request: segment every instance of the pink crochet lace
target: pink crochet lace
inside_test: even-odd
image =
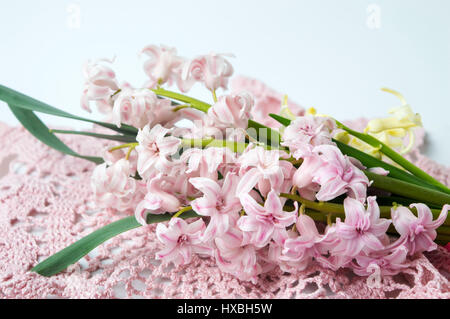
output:
[[[94,165],[84,160],[62,155],[39,142],[22,128],[13,128],[0,123],[1,148],[0,195],[0,298],[44,298],[48,297],[85,298],[141,297],[148,298],[311,298],[323,297],[340,298],[449,298],[450,254],[442,247],[426,256],[422,255],[417,258],[410,268],[395,276],[383,277],[381,287],[370,288],[365,277],[354,276],[351,272],[343,270],[336,273],[315,265],[305,271],[294,274],[286,274],[278,271],[262,276],[256,285],[239,281],[231,276],[220,272],[212,260],[196,258],[190,266],[175,268],[162,265],[153,259],[155,252],[160,248],[154,234],[155,225],[151,225],[127,232],[105,243],[81,261],[59,275],[48,278],[29,272],[33,265],[92,231],[121,217],[110,211],[97,210],[91,201],[90,176]],[[82,154],[95,154],[103,142],[89,137],[64,137],[63,141]],[[450,169],[437,164],[415,151],[415,160],[418,165],[444,182],[450,185]]]
[[[442,247],[430,254],[418,256],[409,268],[397,275],[383,277],[379,286],[368,285],[367,277],[359,277],[344,269],[336,272],[313,265],[306,270],[295,274],[284,273],[279,270],[262,276],[257,284],[242,282],[229,275],[220,272],[213,260],[196,257],[191,265],[178,267],[164,266],[154,259],[154,253],[161,248],[154,234],[155,226],[151,225],[127,232],[107,242],[59,275],[47,278],[29,271],[34,265],[92,231],[122,217],[111,211],[96,209],[92,201],[90,178],[94,164],[84,160],[63,155],[45,146],[22,128],[13,128],[0,123],[0,243],[0,298],[264,298],[450,298],[450,253]],[[450,169],[435,163],[415,150],[410,157],[416,164],[446,184],[450,186]],[[79,153],[96,155],[104,142],[90,137],[72,136],[62,136],[63,141]]]

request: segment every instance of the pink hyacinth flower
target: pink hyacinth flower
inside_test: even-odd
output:
[[[380,218],[380,211],[374,196],[367,197],[367,210],[361,202],[352,198],[348,197],[344,200],[345,218],[343,223],[339,217],[336,220],[335,236],[341,240],[339,244],[334,251],[334,253],[341,254],[349,257],[358,255],[363,251],[367,253],[383,249],[384,247],[383,242],[388,228],[391,222],[389,219]]]
[[[262,147],[258,146],[253,148],[249,148],[239,157],[238,162],[240,163],[241,167],[240,173],[242,176],[237,189],[237,194],[243,194],[248,193],[257,185],[260,192],[264,197],[272,188],[279,192],[280,192],[285,180],[290,178],[293,166],[289,161],[280,160],[280,157],[286,156],[286,153],[276,150],[266,150]]]
[[[114,71],[108,66],[101,64],[103,62],[112,63],[112,60],[104,59],[98,59],[98,60],[86,62],[83,67],[83,74],[85,78],[85,83],[81,99],[81,104],[82,108],[91,113],[91,109],[89,103],[91,101],[95,101],[100,112],[104,114],[108,114],[112,110],[111,97],[119,88],[119,86]]]
[[[285,230],[284,232],[280,232],[278,236],[269,243],[267,252],[267,256],[262,255],[262,259],[268,263],[279,267],[282,271],[291,273],[295,273],[299,269],[303,268],[302,264],[304,261],[300,263],[291,261],[286,258],[282,258],[283,254],[284,244],[288,239],[297,237],[297,233],[291,230]]]
[[[407,259],[408,249],[404,246],[400,246],[390,252],[386,255],[376,256],[377,257],[371,256],[361,255],[361,254],[355,257],[355,261],[350,264],[350,265],[355,273],[360,276],[367,276],[372,274],[376,271],[379,271],[380,275],[394,275],[401,271],[401,270],[409,267],[409,263]]]
[[[156,95],[151,91],[147,89],[142,89],[134,90],[130,88],[124,88],[118,95],[114,103],[112,122],[119,127],[124,123],[138,128],[142,128],[149,123],[148,117],[150,112],[158,102]]]
[[[134,203],[132,202],[136,188],[136,180],[131,177],[132,173],[130,163],[126,159],[121,159],[109,166],[105,163],[99,165],[94,169],[91,180],[91,184],[98,207],[106,208],[113,207],[121,211],[129,209]]]
[[[170,86],[174,81],[182,92],[186,91],[191,87],[193,83],[187,83],[186,81],[182,81],[181,75],[184,59],[177,55],[177,49],[163,45],[159,46],[153,45],[148,45],[141,51],[151,58],[145,62],[144,67],[145,72],[150,79],[146,86],[152,88],[158,84],[160,85],[167,82]]]
[[[203,193],[204,197],[198,198],[191,202],[192,209],[198,214],[202,216],[210,216],[210,221],[204,233],[203,241],[209,241],[215,237],[223,235],[235,222],[239,216],[238,212],[241,210],[241,205],[239,200],[236,196],[236,187],[238,182],[238,178],[234,173],[230,173],[225,176],[222,186],[212,179],[200,177],[196,178],[192,178],[189,180],[192,185]]]
[[[202,219],[198,219],[198,220],[189,224],[181,218],[172,218],[169,222],[168,227],[162,223],[159,223],[156,228],[156,235],[160,242],[164,244],[165,248],[162,250],[156,253],[156,259],[163,260],[164,263],[173,262],[176,266],[190,263],[192,260],[193,254],[212,255],[212,248],[202,243],[201,238],[202,234],[205,229],[205,225]]]
[[[315,223],[313,219],[305,214],[301,214],[298,218],[296,224],[296,228],[300,235],[301,236],[287,238],[284,242],[282,254],[279,258],[283,261],[288,263],[291,265],[296,265],[295,270],[304,270],[309,264],[314,257],[319,262],[326,265],[330,263],[323,255],[327,252],[327,247],[337,242],[335,237],[329,235],[335,230],[329,230],[323,235],[319,234]]]
[[[151,174],[152,168],[162,172],[168,168],[170,164],[168,157],[176,153],[181,143],[181,140],[172,136],[167,136],[165,135],[171,131],[158,124],[152,128],[148,125],[138,131],[136,139],[139,144],[136,148],[138,155],[138,161],[137,166],[139,174],[143,177],[147,177]]]
[[[217,181],[219,169],[225,168],[227,166],[232,166],[236,161],[236,155],[229,148],[217,147],[209,147],[205,149],[193,148],[184,151],[180,158],[181,162],[187,162],[188,168],[186,171],[187,175],[196,171],[200,177],[206,177]]]
[[[247,91],[251,93],[255,100],[255,105],[251,111],[252,118],[256,121],[271,128],[279,128],[281,124],[269,116],[270,113],[279,114],[281,110],[283,99],[283,94],[276,92],[260,81],[252,78],[241,76],[235,76],[231,81],[232,94],[244,91]],[[288,100],[288,106],[290,111],[296,116],[304,116],[304,108],[290,100]]]
[[[142,128],[147,124],[151,126],[158,124],[165,125],[171,124],[180,118],[181,113],[173,111],[170,100],[166,99],[159,99],[153,91],[146,89],[141,89],[123,88],[117,96],[114,103],[112,118],[112,122],[119,127],[124,123],[138,128]]]
[[[233,68],[229,61],[225,59],[225,56],[231,56],[233,55],[223,54],[211,53],[209,54],[200,56],[186,63],[183,69],[182,78],[184,80],[194,79],[195,81],[202,82],[209,90],[214,91],[220,87],[227,89],[228,78],[231,77],[233,73]]]
[[[215,258],[218,266],[221,271],[232,274],[241,280],[248,281],[257,282],[257,277],[262,271],[261,265],[258,262],[256,250],[253,245],[247,245],[243,244],[243,235],[241,231],[235,227],[231,227],[223,236],[215,238],[216,249],[215,252]]]
[[[283,141],[282,146],[288,146],[293,156],[297,159],[310,155],[314,147],[323,144],[333,144],[331,137],[331,132],[336,128],[336,124],[331,118],[318,116],[305,116],[297,118],[286,127],[283,134]]]
[[[365,200],[366,192],[369,182],[367,176],[357,167],[352,162],[347,156],[343,155],[339,149],[333,145],[321,145],[314,147],[312,155],[305,158],[303,163],[295,173],[293,177],[293,182],[299,189],[305,188],[308,190],[320,189],[315,196],[319,201],[328,201],[346,193],[350,196],[362,202]]]
[[[253,106],[253,99],[250,94],[244,92],[236,95],[229,95],[221,96],[216,103],[211,106],[208,111],[208,116],[212,119],[214,126],[223,129],[234,127],[235,128],[241,128],[246,129],[248,125],[248,121],[250,117],[250,111]]]
[[[408,249],[410,256],[418,252],[429,251],[436,249],[437,245],[434,241],[437,235],[436,229],[445,222],[450,205],[444,205],[440,214],[437,219],[433,221],[433,215],[430,209],[424,204],[411,204],[410,207],[416,207],[418,214],[417,218],[407,207],[402,206],[395,208],[393,208],[391,212],[394,226],[403,239],[405,237],[405,245]]]
[[[269,243],[273,236],[278,236],[279,231],[284,231],[286,227],[288,227],[295,223],[297,216],[297,203],[295,203],[296,209],[290,213],[283,210],[283,206],[281,200],[275,191],[271,190],[268,195],[263,207],[258,203],[248,194],[244,194],[240,197],[242,205],[245,211],[246,215],[239,218],[237,225],[244,233],[247,232],[251,234],[250,243],[254,244],[257,247],[263,247]]]
[[[137,221],[143,225],[146,225],[146,218],[147,214],[163,214],[167,212],[173,213],[179,211],[181,203],[174,194],[174,185],[169,179],[165,180],[161,173],[156,176],[151,178],[147,182],[147,192],[143,200],[136,206],[135,215]]]

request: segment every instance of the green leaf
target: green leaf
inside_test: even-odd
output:
[[[47,277],[54,275],[64,270],[70,265],[78,261],[99,245],[112,238],[126,231],[142,226],[140,223],[138,223],[134,216],[130,216],[107,225],[95,231],[55,254],[51,256],[34,267],[32,271]],[[147,216],[147,223],[150,224],[157,223],[169,220],[173,215],[168,213],[159,215],[149,214]],[[187,211],[178,217],[185,219],[197,217],[199,216],[193,211]]]
[[[437,186],[441,190],[450,195],[450,189],[446,186],[410,162],[401,155],[391,148],[374,137],[370,135],[352,130],[339,121],[335,120],[337,127],[342,129],[351,135],[380,150],[380,152],[387,156],[393,161],[414,175],[430,184]]]
[[[137,129],[131,126],[124,124],[122,124],[120,128],[113,124],[93,120],[77,116],[51,106],[47,104],[25,95],[2,85],[0,85],[0,99],[10,105],[13,105],[17,108],[43,113],[56,116],[62,117],[93,123],[98,125],[126,135],[132,135],[136,136],[138,131]]]
[[[75,152],[71,149],[53,134],[49,130],[49,129],[32,111],[18,107],[12,104],[9,104],[10,109],[22,125],[34,136],[42,142],[47,145],[65,154],[88,160],[98,164],[102,163],[103,161],[102,157],[84,156],[79,154]]]
[[[373,181],[372,186],[381,189],[385,190],[394,194],[413,199],[417,202],[426,202],[434,204],[440,207],[450,202],[450,195],[440,191],[428,188],[397,179],[387,176],[380,175],[366,171],[364,171],[369,180]]]
[[[111,135],[101,134],[90,132],[81,131],[61,130],[53,130],[53,129],[49,131],[52,133],[61,134],[65,134],[80,135],[89,136],[97,138],[111,140],[123,142],[128,143],[136,142],[136,138],[132,136],[126,135]]]
[[[264,125],[259,123],[252,120],[248,120],[248,127],[247,132],[251,137],[264,144],[271,146],[271,148],[280,148],[281,138],[280,134],[276,131]]]
[[[286,126],[290,125],[291,121],[291,120],[276,114],[271,113],[268,115],[277,121],[284,126]]]

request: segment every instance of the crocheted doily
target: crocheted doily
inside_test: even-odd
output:
[[[90,184],[90,179],[94,164],[84,160],[66,156],[45,146],[22,128],[13,128],[0,123],[0,271],[0,298],[241,298],[450,298],[449,280],[450,266],[450,254],[442,247],[430,254],[417,256],[409,268],[397,275],[383,277],[379,285],[370,285],[365,277],[360,277],[345,269],[335,272],[312,264],[307,270],[293,274],[284,273],[279,270],[261,276],[257,284],[241,282],[230,275],[220,272],[213,260],[196,257],[190,265],[177,267],[165,266],[154,259],[155,252],[161,248],[155,234],[155,224],[130,231],[108,241],[62,273],[48,278],[29,271],[34,265],[96,229],[122,217],[112,211],[95,209]],[[62,136],[62,140],[79,153],[89,155],[97,155],[104,142],[90,137],[72,136]],[[416,164],[446,184],[450,185],[450,169],[437,164],[415,151],[410,157]]]

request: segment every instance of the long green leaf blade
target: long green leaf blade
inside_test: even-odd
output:
[[[72,264],[78,261],[98,246],[108,240],[124,232],[142,226],[137,221],[134,216],[130,216],[107,225],[95,231],[46,259],[34,267],[32,271],[48,277],[56,274],[62,271]],[[157,223],[169,220],[173,215],[168,213],[159,215],[149,214],[147,216],[147,223],[150,224]],[[184,219],[198,217],[196,213],[192,211],[188,211],[179,216]]]
[[[269,145],[273,148],[279,148],[281,141],[281,135],[277,131],[270,128],[264,125],[252,120],[248,120],[248,127],[247,132],[251,137],[264,144]]]
[[[137,129],[131,126],[124,124],[119,128],[114,124],[97,121],[74,115],[64,111],[51,106],[7,87],[0,85],[0,99],[10,105],[14,105],[15,107],[37,112],[43,113],[56,116],[68,118],[81,121],[93,123],[98,125],[121,133],[127,135],[136,135],[138,131]]]
[[[13,104],[9,104],[10,109],[22,125],[34,136],[42,142],[47,145],[65,154],[88,160],[98,164],[102,163],[103,159],[100,157],[88,156],[84,156],[77,153],[71,149],[58,138],[54,134],[50,133],[49,129],[32,111],[17,107]]]
[[[291,120],[276,114],[271,113],[268,115],[277,121],[284,126],[288,126],[291,122]]]
[[[392,193],[409,198],[415,199],[417,202],[422,201],[431,203],[441,207],[446,204],[450,203],[450,195],[443,192],[407,182],[387,176],[380,175],[366,171],[364,171],[369,180],[373,181],[372,186],[388,191]]]
[[[52,133],[61,134],[81,135],[85,136],[89,136],[97,138],[111,140],[123,142],[128,143],[136,142],[136,141],[135,137],[127,135],[112,135],[102,134],[90,132],[83,131],[61,130],[52,130],[54,129],[50,130]]]
[[[417,177],[422,179],[426,181],[427,183],[435,185],[448,194],[450,194],[450,189],[446,186],[415,165],[391,148],[374,137],[370,135],[364,133],[358,132],[349,128],[340,122],[336,120],[335,121],[338,127],[344,130],[351,135],[352,135],[372,146],[379,149],[381,153],[382,153]]]

